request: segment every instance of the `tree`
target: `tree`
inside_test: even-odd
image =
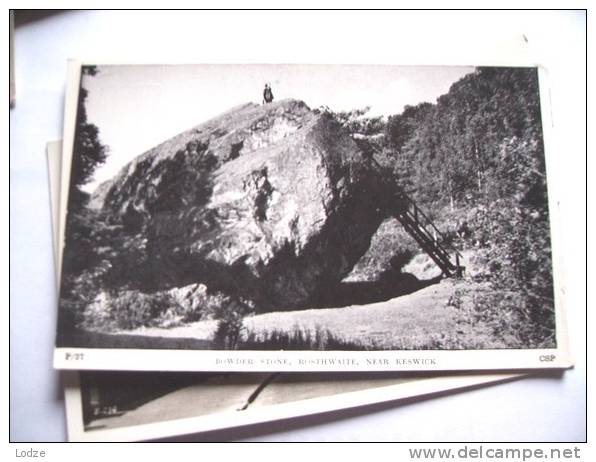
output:
[[[332,113],[335,120],[351,134],[355,134],[367,136],[376,135],[384,132],[385,124],[383,116],[371,117],[364,116],[370,111],[370,105],[359,109],[355,109],[348,111],[341,111]]]
[[[487,68],[481,67],[453,84],[448,93],[439,97],[436,104],[425,103],[404,109],[402,114],[388,117],[386,135],[395,173],[400,183],[424,209],[429,210],[445,222],[451,219],[457,227],[460,219],[467,220],[474,241],[483,246],[490,259],[494,297],[483,304],[482,313],[491,313],[493,324],[514,333],[520,345],[551,345],[554,341],[554,305],[545,170],[537,70],[528,68]]]
[[[93,174],[97,167],[105,162],[108,151],[106,146],[102,144],[99,138],[99,130],[96,125],[88,122],[86,104],[88,96],[88,91],[82,85],[84,76],[95,76],[98,71],[96,66],[83,66],[81,72],[81,82],[77,110],[77,118],[74,139],[69,202],[69,206],[76,207],[80,207],[86,204],[89,196],[80,188],[91,180]]]
[[[107,159],[107,147],[100,142],[98,126],[88,122],[86,106],[88,91],[82,86],[83,78],[96,75],[98,71],[95,66],[83,66],[82,71],[74,139],[66,224],[61,283],[59,322],[59,335],[58,342],[65,341],[68,336],[72,334],[86,305],[95,295],[96,285],[90,282],[99,276],[97,269],[101,260],[98,250],[103,239],[102,226],[98,212],[86,208],[89,196],[81,187],[89,182],[96,168]]]

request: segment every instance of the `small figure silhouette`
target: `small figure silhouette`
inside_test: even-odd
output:
[[[274,99],[270,84],[266,82],[263,92],[263,104],[271,103]]]

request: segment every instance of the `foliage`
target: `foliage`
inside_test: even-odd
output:
[[[71,183],[70,188],[75,197],[77,194],[82,198],[86,198],[80,187],[84,185],[90,181],[95,170],[98,166],[105,162],[108,150],[106,146],[102,144],[100,140],[98,127],[88,121],[86,103],[88,96],[88,91],[82,86],[82,82],[85,77],[91,77],[96,75],[98,71],[95,66],[82,66],[81,84],[77,108],[77,117],[74,140],[72,164],[71,169]],[[76,204],[80,206],[84,204]]]
[[[430,113],[434,110],[434,106],[429,103],[423,103],[416,106],[405,106],[404,111],[400,114],[394,115],[389,117],[385,129],[385,136],[387,147],[383,153],[383,165],[391,165],[392,174],[400,184],[407,192],[411,192],[414,188],[413,176],[415,156],[409,151],[404,150],[406,143],[413,137],[416,132],[417,128],[421,127]]]
[[[510,313],[520,343],[538,346],[554,346],[555,315],[548,210],[546,206],[546,176],[542,173],[541,156],[535,155],[540,143],[533,141],[525,141],[515,138],[503,142],[498,186],[509,191],[509,196],[495,202],[488,212],[487,223],[484,239],[488,245],[491,268],[494,275],[493,284],[496,294],[482,301],[488,306],[493,306],[501,313]]]
[[[217,327],[214,336],[214,343],[217,348],[231,350],[236,349],[242,333],[244,329],[243,323],[244,317],[250,312],[250,307],[245,303],[238,299],[221,308],[216,315],[218,319]]]
[[[102,224],[97,213],[85,207],[90,196],[81,188],[90,180],[97,166],[106,161],[107,149],[100,141],[98,128],[88,121],[86,106],[88,91],[81,85],[79,93],[70,180],[67,218],[65,228],[65,245],[63,253],[61,288],[61,304],[64,308],[59,315],[59,332],[72,332],[75,325],[80,321],[84,307],[89,299],[93,297],[98,289],[94,284],[87,284],[83,289],[81,285],[85,278],[96,271],[101,259],[96,251],[100,237]],[[97,68],[93,66],[84,66],[82,70],[81,83],[85,76],[91,77],[97,74]]]
[[[337,337],[328,329],[323,330],[318,325],[315,330],[305,330],[295,326],[294,331],[275,330],[258,334],[252,331],[248,332],[241,342],[242,349],[247,350],[332,350],[354,351],[372,349],[376,349],[375,345],[364,345],[357,342],[342,339]]]
[[[146,294],[137,290],[125,290],[117,293],[101,292],[93,302],[87,303],[82,326],[88,328],[104,328],[109,327],[119,329],[132,329],[150,325],[171,307],[174,303],[168,292],[161,292],[150,294]]]
[[[534,69],[516,68],[477,68],[475,72],[459,80],[433,105],[426,103],[405,109],[403,113],[389,118],[386,130],[386,157],[393,162],[393,170],[402,186],[431,214],[441,229],[447,229],[450,237],[461,243],[487,249],[494,296],[477,300],[477,308],[485,320],[490,319],[498,335],[515,330],[518,343],[528,345],[538,345],[554,341],[554,309],[546,186],[537,74]]]
[[[503,191],[498,188],[499,153],[503,140],[515,138],[529,140],[541,140],[541,127],[537,75],[535,70],[520,68],[478,68],[474,73],[464,77],[453,85],[448,93],[440,97],[436,105],[423,104],[405,109],[403,114],[389,119],[387,126],[387,139],[398,169],[405,169],[406,176],[410,179],[414,195],[422,204],[440,201],[444,203],[483,201],[487,203],[500,197]]]
[[[370,110],[370,105],[364,108],[335,112],[332,114],[336,121],[351,134],[358,134],[368,136],[372,136],[384,133],[385,123],[382,116],[372,117],[364,117]]]
[[[180,230],[181,222],[177,211],[181,208],[181,203],[189,203],[189,210],[194,211],[209,200],[212,186],[208,174],[214,167],[216,161],[214,156],[206,151],[206,145],[191,141],[169,158],[163,159],[159,168],[149,171],[150,162],[145,159],[136,163],[134,173],[125,179],[118,190],[110,189],[106,196],[105,213],[112,224],[108,233],[104,235],[110,249],[110,269],[101,282],[106,288],[113,289],[137,287],[147,292],[177,285],[196,282],[197,266],[189,268],[179,250],[190,233],[200,233],[209,227],[209,210],[203,211],[201,220],[197,219],[197,225],[190,229]]]

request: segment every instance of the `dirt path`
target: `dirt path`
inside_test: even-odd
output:
[[[288,312],[279,312],[263,314],[246,319],[244,324],[247,329],[258,334],[273,330],[292,331],[299,329],[306,331],[328,330],[338,338],[383,348],[393,347],[398,348],[417,348],[428,344],[429,339],[440,338],[443,333],[456,331],[456,315],[453,308],[447,306],[449,299],[459,283],[452,280],[445,280],[440,283],[425,288],[413,293],[386,301],[365,305],[357,305],[341,308],[317,309]]]
[[[168,328],[156,327],[140,327],[136,329],[116,332],[117,334],[138,335],[153,337],[160,337],[186,339],[192,339],[210,341],[212,338],[217,326],[217,321],[213,320],[207,320],[187,324],[182,326]]]
[[[329,330],[336,338],[381,348],[428,348],[429,342],[442,339],[446,335],[454,335],[458,329],[456,308],[447,305],[450,298],[458,287],[466,286],[470,282],[447,279],[439,283],[425,288],[413,293],[382,302],[364,305],[356,305],[339,308],[315,309],[268,313],[245,318],[244,325],[247,330],[254,333],[258,336],[274,330],[290,332],[300,329],[304,331]],[[183,326],[166,329],[160,328],[141,328],[125,333],[151,337],[211,340],[216,327],[216,321],[201,321]]]

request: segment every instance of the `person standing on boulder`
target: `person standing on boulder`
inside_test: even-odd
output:
[[[263,93],[263,104],[271,103],[274,99],[270,84],[266,83],[265,86]]]

